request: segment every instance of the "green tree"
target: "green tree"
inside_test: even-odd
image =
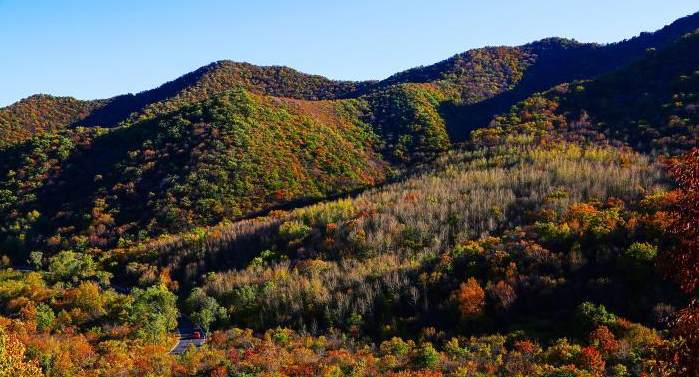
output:
[[[165,285],[161,284],[142,289],[136,287],[132,292],[133,300],[129,309],[129,321],[138,329],[136,333],[138,337],[150,342],[157,342],[161,341],[164,334],[175,329],[177,323],[178,311],[176,305],[176,296],[167,289]]]
[[[55,321],[55,314],[53,310],[47,305],[43,303],[39,303],[36,307],[35,321],[38,329],[43,331],[44,330],[50,330],[54,327]]]
[[[221,307],[215,299],[207,296],[205,292],[200,288],[194,288],[185,303],[191,315],[191,319],[206,332],[208,333],[211,325],[218,320],[224,320],[228,319],[228,314],[225,308]]]
[[[419,364],[423,367],[431,369],[437,366],[439,362],[439,353],[435,349],[430,343],[424,343],[418,351]]]
[[[283,222],[279,228],[279,236],[288,241],[293,241],[302,239],[310,233],[312,229],[306,225],[302,222],[294,220]]]
[[[616,327],[617,318],[613,313],[609,313],[603,305],[596,305],[590,302],[585,302],[579,305],[574,314],[574,318],[575,326],[579,329],[580,335],[587,335],[595,328],[602,325],[612,328]]]
[[[69,250],[62,251],[49,259],[48,272],[48,279],[52,281],[72,282],[75,283],[84,278],[94,276],[96,267],[95,263],[90,255],[75,252]]]
[[[633,243],[629,248],[622,253],[619,259],[619,266],[623,272],[625,272],[629,278],[634,281],[641,281],[648,277],[652,273],[653,267],[653,260],[656,258],[658,251],[657,247],[648,243]]]

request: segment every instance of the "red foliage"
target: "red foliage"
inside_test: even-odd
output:
[[[682,347],[680,347],[675,356],[678,365],[680,365],[684,368],[685,376],[699,376],[699,307],[695,304],[680,311],[677,321],[673,329],[676,336],[682,340]]]
[[[228,354],[228,358],[231,362],[236,363],[240,361],[240,357],[236,349],[234,348],[230,350]]]
[[[586,347],[581,350],[581,353],[579,359],[582,367],[593,372],[596,375],[603,376],[605,372],[605,363],[604,359],[602,355],[598,350],[593,347]]]
[[[665,344],[658,349],[658,361],[657,370],[659,375],[665,377],[694,377],[699,376],[699,308],[695,302],[691,306],[682,310],[677,314],[677,318],[672,330],[675,337],[674,341]]]
[[[616,340],[614,334],[605,326],[601,326],[596,329],[590,334],[590,344],[602,352],[607,354],[612,353],[618,350],[620,346],[620,342]]]
[[[532,341],[528,340],[523,340],[521,341],[515,341],[514,344],[515,349],[516,349],[520,352],[527,355],[532,355],[534,354],[536,350],[536,346]]]
[[[666,273],[670,276],[688,293],[692,293],[699,284],[699,149],[696,148],[683,156],[670,161],[669,170],[672,177],[678,184],[677,192],[679,198],[671,212],[672,222],[668,230],[673,235],[677,237],[678,247],[667,251],[663,260],[663,266]]]
[[[678,247],[666,251],[663,260],[664,271],[675,280],[683,290],[689,293],[695,292],[699,284],[699,149],[696,148],[686,154],[670,161],[669,168],[670,174],[679,186],[675,191],[678,196],[676,204],[670,213],[672,221],[668,231],[677,238]],[[675,337],[674,342],[660,351],[659,359],[661,375],[673,377],[694,377],[699,376],[699,307],[696,298],[691,305],[678,313],[672,330]]]

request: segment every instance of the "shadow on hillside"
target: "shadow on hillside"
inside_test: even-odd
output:
[[[445,120],[447,131],[452,141],[457,142],[467,140],[471,131],[488,125],[494,116],[508,111],[512,106],[538,92],[546,91],[560,84],[585,79],[592,79],[603,74],[610,73],[645,55],[647,49],[653,48],[657,49],[664,48],[685,34],[695,29],[699,23],[699,12],[679,20],[655,33],[643,33],[639,36],[631,39],[607,45],[580,44],[555,38],[542,40],[528,45],[538,56],[533,64],[526,69],[520,82],[512,89],[501,93],[493,97],[474,104],[457,104],[453,102],[445,102],[441,104],[439,110]]]
[[[135,94],[129,94],[121,95],[108,99],[105,105],[95,110],[85,118],[72,124],[71,127],[86,126],[90,126],[113,127],[127,120],[132,114],[140,112],[153,103],[159,102],[175,96],[181,91],[190,86],[195,85],[198,81],[214,64],[210,64],[164,84],[154,89],[148,90]]]
[[[501,93],[493,97],[474,104],[462,105],[452,102],[445,102],[441,104],[439,110],[445,120],[447,131],[452,141],[459,142],[467,139],[471,131],[488,125],[495,115],[507,112],[512,106],[538,92],[545,91],[560,84],[576,80],[593,78],[603,73],[620,67],[638,56],[633,54],[612,62],[607,59],[607,47],[600,47],[592,45],[578,45],[570,46],[550,43],[544,46],[536,46],[541,49],[535,62],[527,68],[520,82],[513,89]]]

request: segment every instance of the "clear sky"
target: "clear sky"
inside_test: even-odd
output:
[[[517,45],[550,36],[570,37],[585,42],[611,42],[635,36],[642,31],[653,31],[680,17],[699,11],[697,0],[485,0],[481,1],[343,0],[287,0],[228,0],[0,0],[0,107],[36,93],[73,96],[82,99],[102,98],[152,88],[213,61],[227,59],[265,65],[286,65],[302,71],[339,79],[381,79],[401,70],[438,61],[471,48],[489,45]]]

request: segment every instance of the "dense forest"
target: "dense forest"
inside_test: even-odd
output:
[[[652,33],[604,46],[553,37],[518,47],[489,47],[467,51],[435,64],[401,72],[381,81],[335,81],[286,68],[218,61],[147,92],[91,101],[36,95],[0,110],[0,376],[543,376],[699,376],[699,350],[699,13]],[[205,337],[205,344],[172,355],[182,318],[189,318]]]

